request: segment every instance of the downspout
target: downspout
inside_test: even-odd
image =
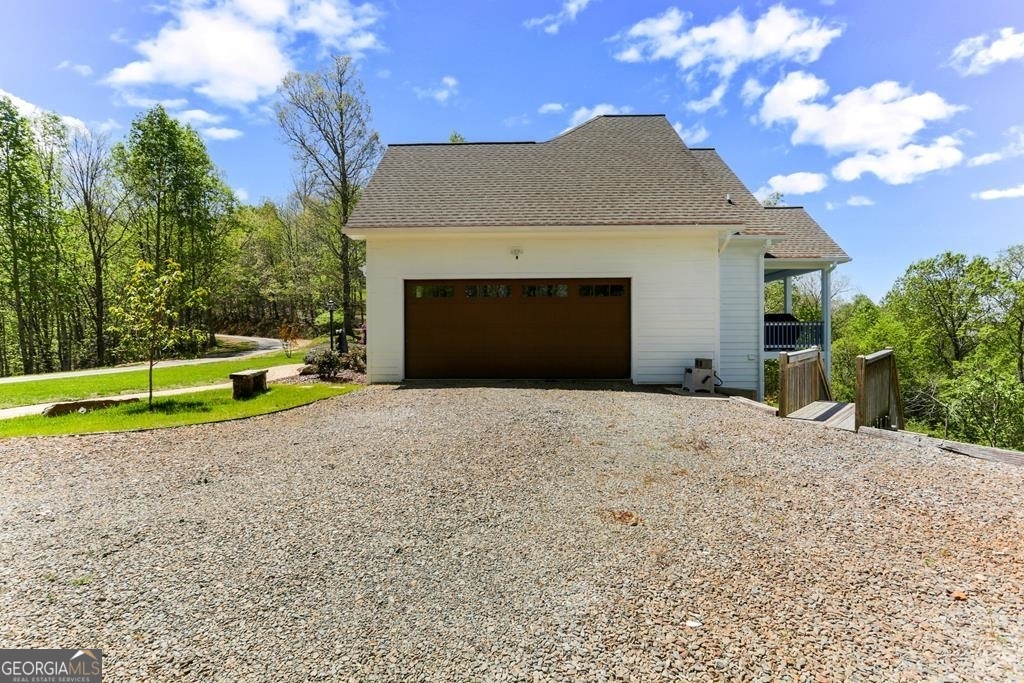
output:
[[[726,234],[724,241],[720,244],[718,252],[720,256],[724,251],[728,245],[732,238],[736,233],[731,232]]]

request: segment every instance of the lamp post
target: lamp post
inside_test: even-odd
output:
[[[327,303],[329,314],[329,324],[330,346],[330,350],[334,352],[334,312],[336,309],[336,305],[333,299],[329,299]]]

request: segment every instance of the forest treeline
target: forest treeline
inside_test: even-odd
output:
[[[163,268],[180,268],[183,275],[181,302],[174,302],[177,325],[206,331],[206,344],[212,343],[214,331],[277,335],[286,324],[298,334],[312,333],[330,298],[340,301],[338,321],[350,334],[361,309],[363,246],[340,233],[380,152],[380,142],[369,124],[369,111],[349,58],[337,58],[322,72],[289,75],[282,84],[276,114],[284,136],[297,154],[296,188],[284,202],[241,205],[212,162],[201,136],[157,106],[137,116],[124,139],[114,142],[97,133],[65,126],[55,114],[30,118],[20,113],[8,97],[0,98],[0,376],[74,369],[134,360],[132,348],[110,316],[140,261],[151,264],[158,276]],[[346,121],[314,120],[312,113],[325,111]]]
[[[833,302],[832,387],[836,400],[854,401],[856,356],[892,347],[896,354],[905,409],[912,428],[965,441],[1024,450],[1024,245],[1015,245],[992,259],[948,252],[911,264],[878,304],[862,294],[846,299],[843,286],[835,289]],[[794,286],[793,313],[802,320],[819,319],[820,293],[816,282],[806,278]],[[766,289],[766,310],[782,310],[780,282]]]

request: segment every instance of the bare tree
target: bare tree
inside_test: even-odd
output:
[[[84,236],[88,245],[91,268],[91,282],[85,287],[92,304],[91,316],[95,332],[96,365],[106,364],[106,312],[108,305],[105,285],[112,257],[125,237],[129,222],[119,215],[127,205],[127,193],[117,180],[113,170],[109,145],[105,136],[77,131],[72,137],[66,151],[64,193],[69,215],[77,228]]]
[[[302,165],[304,174],[312,183],[311,192],[329,215],[324,220],[323,240],[340,263],[342,279],[342,304],[345,334],[352,334],[354,314],[353,297],[353,269],[358,267],[357,255],[343,229],[356,205],[359,194],[379,160],[383,150],[378,134],[371,129],[371,111],[351,58],[337,56],[327,68],[314,72],[287,74],[279,89],[280,99],[275,108],[279,125],[296,158]]]

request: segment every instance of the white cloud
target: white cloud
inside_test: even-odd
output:
[[[861,87],[834,97],[829,105],[817,101],[828,93],[829,88],[825,81],[804,72],[791,72],[765,94],[759,116],[761,121],[768,124],[794,123],[795,127],[791,136],[792,144],[818,144],[830,152],[876,150],[891,150],[905,145],[930,122],[946,119],[965,108],[950,104],[934,92],[915,93],[910,89],[892,81],[883,81],[866,88]]]
[[[829,201],[826,201],[825,206],[826,210],[830,211],[835,210],[836,206],[833,202]],[[763,202],[763,197],[762,200]]]
[[[106,83],[119,89],[157,85],[167,85],[193,90],[217,102],[238,106],[250,103],[272,94],[292,65],[290,50],[303,35],[312,35],[321,47],[357,55],[380,45],[371,29],[381,15],[372,4],[353,5],[346,0],[176,0],[165,10],[172,15],[155,36],[137,42],[134,46],[141,58],[111,71],[105,78]]]
[[[389,79],[391,76],[391,70],[384,68],[377,70],[376,74],[378,78],[383,79]]]
[[[144,109],[149,109],[159,105],[169,110],[182,108],[188,104],[188,100],[184,98],[172,98],[158,99],[140,96],[130,91],[125,90],[118,93],[115,103]]]
[[[174,113],[171,115],[182,123],[202,126],[204,125],[209,126],[223,122],[226,117],[218,114],[213,114],[201,109],[192,109]]]
[[[82,76],[87,77],[93,75],[93,70],[91,66],[84,64],[75,64],[67,60],[63,60],[57,67],[58,70],[69,69]]]
[[[741,66],[760,62],[777,63],[788,61],[805,64],[818,60],[823,49],[844,31],[841,25],[828,23],[819,18],[810,18],[798,9],[789,9],[778,3],[754,21],[748,21],[738,9],[731,14],[706,25],[686,27],[693,15],[673,7],[661,14],[636,23],[624,34],[615,37],[624,45],[615,56],[619,61],[632,62],[673,59],[683,72],[702,68],[719,75],[719,84],[711,95],[689,105],[697,111],[719,105],[731,78]]]
[[[47,113],[51,113],[34,104],[0,88],[0,98],[6,97],[10,99],[16,110],[25,118],[35,121]],[[57,114],[60,120],[66,128],[84,133],[88,133],[89,129],[85,122],[78,118],[70,116]]]
[[[541,27],[546,34],[553,35],[557,34],[563,24],[574,21],[578,14],[584,10],[589,4],[591,0],[564,0],[559,12],[550,14],[540,17],[529,19],[524,22],[524,26],[530,28]]]
[[[1004,148],[996,152],[984,153],[973,157],[968,160],[967,165],[971,167],[983,166],[1001,161],[1006,159],[1024,156],[1024,125],[1011,126],[1006,132],[1007,136],[1011,137],[1011,142],[1007,144]]]
[[[915,137],[932,122],[946,119],[966,108],[947,102],[935,92],[916,93],[894,81],[884,81],[832,97],[828,102],[820,102],[829,91],[826,81],[800,71],[788,74],[764,95],[758,118],[767,125],[793,123],[792,144],[816,144],[831,152],[850,152],[854,155],[839,162],[831,174],[840,181],[850,181],[870,172],[888,184],[906,184],[927,173],[952,167],[964,160],[959,138],[948,135],[940,137],[930,144],[915,143]]]
[[[91,127],[92,130],[98,133],[103,134],[109,133],[122,128],[122,125],[112,118],[107,118],[107,119],[92,126]]]
[[[872,173],[886,183],[895,185],[911,183],[924,174],[953,167],[960,163],[964,156],[959,147],[960,141],[952,136],[942,136],[934,141],[931,145],[909,144],[878,153],[865,151],[843,160],[833,168],[833,176],[842,181],[853,181],[865,173]]]
[[[854,195],[849,197],[846,203],[849,206],[857,207],[874,206],[876,202],[868,197],[860,195]]]
[[[749,77],[741,88],[741,96],[745,105],[750,106],[765,93],[767,89],[755,79]]]
[[[1011,26],[1000,30],[997,38],[985,34],[965,39],[955,47],[947,62],[963,76],[985,74],[995,66],[1014,60],[1024,60],[1024,32],[1018,34]]]
[[[767,185],[759,188],[755,195],[762,199],[776,192],[786,195],[796,195],[809,194],[821,191],[827,186],[828,180],[826,174],[806,172],[798,172],[787,175],[775,175],[769,179]]]
[[[564,106],[560,103],[544,103],[538,110],[538,114],[547,114],[560,113],[564,110]]]
[[[447,75],[442,78],[439,86],[432,88],[415,88],[413,89],[419,99],[433,99],[440,104],[445,104],[450,98],[458,93],[458,81],[454,76]]]
[[[245,188],[240,187],[232,189],[238,201],[245,203],[248,202],[250,196],[248,191]]]
[[[604,103],[595,105],[593,108],[582,107],[578,108],[571,116],[569,128],[577,126],[595,117],[605,115],[628,114],[633,111],[632,107],[628,106],[619,107],[611,104]]]
[[[1015,198],[1024,198],[1024,184],[1015,187],[1003,189],[991,189],[980,192],[972,193],[971,197],[975,199],[988,200]]]
[[[684,128],[681,122],[674,122],[673,127],[687,146],[692,147],[699,144],[707,139],[710,135],[709,131],[701,124],[696,124],[688,128]]]
[[[520,114],[507,117],[502,120],[503,125],[507,127],[525,126],[530,124],[531,120],[527,114]]]
[[[702,99],[687,102],[686,107],[690,110],[699,113],[703,113],[719,105],[727,90],[727,85],[720,82],[708,96]]]
[[[237,129],[225,127],[218,127],[212,126],[208,127],[199,128],[200,134],[209,139],[214,140],[232,140],[242,136],[243,132]]]

